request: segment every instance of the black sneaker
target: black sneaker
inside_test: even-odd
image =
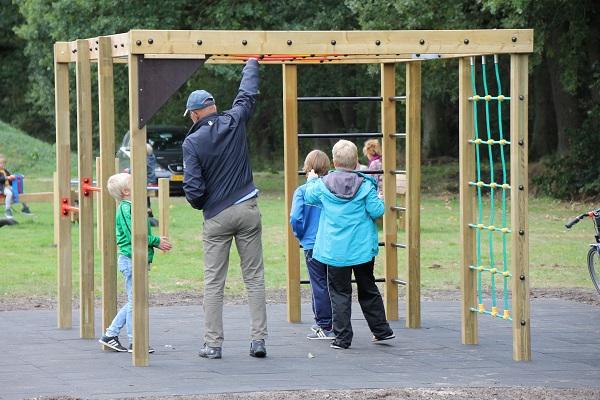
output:
[[[21,210],[21,213],[24,215],[28,216],[32,216],[34,215],[31,211],[29,207],[25,205],[24,204]]]
[[[380,337],[374,335],[372,339],[372,342],[376,343],[379,342],[393,339],[395,338],[395,334],[393,332],[384,336]]]
[[[198,353],[199,357],[211,359],[221,359],[222,357],[222,351],[221,347],[213,347],[209,346],[205,343]]]
[[[334,349],[347,349],[351,346],[342,343],[335,340],[332,343],[331,341],[330,347]]]
[[[114,336],[110,337],[110,336],[103,335],[99,340],[99,344],[100,343],[118,352],[127,352],[127,350],[124,346],[123,347],[119,341],[118,336]]]
[[[252,340],[250,347],[250,353],[249,351],[250,356],[258,358],[261,358],[266,357],[267,352],[266,351],[265,343],[264,339],[260,339],[262,340]]]
[[[155,352],[155,351],[150,345],[148,348],[148,353],[150,353],[150,354]],[[128,351],[130,353],[134,352],[133,351],[133,349],[132,344],[129,344]]]

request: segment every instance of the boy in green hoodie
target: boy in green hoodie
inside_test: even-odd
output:
[[[131,224],[131,175],[126,173],[120,173],[110,177],[107,182],[107,189],[111,196],[120,202],[116,214],[116,236],[118,248],[118,267],[124,278],[128,301],[119,311],[99,342],[115,351],[122,352],[132,351],[132,251]],[[148,221],[148,263],[152,263],[155,247],[164,251],[170,251],[172,246],[168,238],[152,235],[150,223]],[[125,325],[129,339],[129,350],[120,344],[118,337],[119,332]],[[149,353],[155,352],[150,346]]]

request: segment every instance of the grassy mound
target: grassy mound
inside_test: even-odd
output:
[[[52,145],[30,136],[25,133],[1,121],[0,122],[0,154],[3,154],[7,159],[6,165],[11,173],[19,173],[32,178],[47,177],[51,177],[55,168],[55,147]]]

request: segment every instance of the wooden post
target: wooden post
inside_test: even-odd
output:
[[[58,174],[55,170],[53,173],[53,193],[52,191],[53,197],[53,220],[54,226],[53,241],[53,245],[56,246],[58,245],[59,227],[61,215],[60,198],[58,184]]]
[[[56,191],[55,202],[65,198],[71,200],[71,189],[70,185],[71,175],[70,128],[69,83],[69,64],[57,62],[57,47],[60,43],[56,43],[54,51],[55,85],[56,148],[56,172],[55,185]],[[58,226],[56,239],[57,249],[57,326],[61,329],[70,329],[72,325],[72,245],[70,217],[60,214],[60,204],[56,204],[55,211],[59,215],[55,218],[55,222]]]
[[[93,209],[92,196],[85,196],[82,187],[82,178],[92,178],[92,106],[90,61],[88,57],[89,45],[87,40],[77,40],[76,74],[77,92],[77,125],[78,147],[78,174],[80,182],[79,189],[79,239],[80,273],[80,338],[95,338],[94,323],[94,274]]]
[[[513,360],[518,361],[531,361],[530,320],[529,282],[529,267],[528,240],[529,236],[528,223],[528,122],[528,55],[511,54],[510,107],[510,124],[511,142],[510,147],[511,153],[510,157],[511,163],[510,169],[511,177],[511,270],[513,322]]]
[[[128,59],[129,65],[129,107],[131,146],[132,202],[132,252],[133,274],[133,347],[132,362],[134,366],[149,366],[148,352],[149,330],[148,290],[148,259],[147,255],[148,237],[146,199],[147,194],[146,185],[146,126],[140,129],[138,120],[139,112],[138,74],[139,68],[138,62],[144,62],[139,56],[130,54]]]
[[[475,181],[476,160],[475,155],[475,146],[467,141],[474,138],[473,104],[467,99],[471,95],[470,72],[470,57],[459,58],[459,157],[460,191],[460,222],[461,270],[462,306],[461,320],[462,324],[462,344],[478,344],[478,325],[477,313],[470,310],[477,305],[477,273],[469,267],[476,265],[476,248],[475,231],[468,225],[476,222],[476,196],[475,189],[469,185],[469,181]]]
[[[397,212],[390,208],[396,205],[396,177],[392,172],[396,167],[396,140],[390,135],[396,133],[396,102],[391,97],[395,96],[395,63],[381,64],[381,95],[383,99],[381,109],[382,144],[383,178],[383,189],[385,212],[383,217],[384,253],[384,272],[385,280],[384,301],[387,320],[398,320],[398,284],[394,281],[398,276],[397,248],[391,245],[397,241]]]
[[[98,85],[99,113],[100,158],[99,173],[97,171],[97,184],[102,190],[98,192],[99,200],[97,207],[100,211],[98,222],[100,229],[99,234],[101,258],[103,287],[102,296],[102,328],[104,332],[110,324],[117,311],[117,271],[116,260],[117,254],[115,224],[115,201],[110,195],[107,189],[107,179],[115,173],[114,155],[115,151],[114,110],[114,85],[113,62],[111,55],[111,40],[107,37],[99,37]]]
[[[98,250],[101,250],[102,242],[101,212],[100,203],[100,196],[101,196],[100,192],[94,192],[93,194],[94,198],[94,202],[96,210],[96,245]],[[100,166],[101,162],[100,157],[95,157],[95,163],[96,177],[95,181],[97,186],[101,186],[100,181],[101,183],[101,170]]]
[[[406,137],[407,141],[406,150],[407,192],[406,198],[407,260],[407,311],[406,326],[410,328],[419,328],[421,324],[420,307],[420,200],[421,170],[420,160],[421,144],[421,62],[411,62],[406,64]]]
[[[288,322],[301,322],[300,290],[300,270],[299,245],[292,232],[289,221],[293,194],[298,184],[297,170],[298,166],[298,117],[297,94],[297,65],[283,64],[283,105],[284,127],[284,150],[285,188],[285,217],[284,222],[286,227],[286,253],[288,277],[287,282],[287,290]]]
[[[158,191],[158,206],[159,228],[159,236],[163,237],[168,237],[169,231],[169,209],[170,205],[169,196],[169,178],[159,178],[158,181],[159,190]]]

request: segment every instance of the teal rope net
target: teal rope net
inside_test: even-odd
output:
[[[511,143],[504,138],[502,119],[502,103],[511,99],[503,95],[498,62],[498,57],[494,56],[494,70],[497,94],[492,96],[488,83],[488,69],[485,56],[481,56],[481,77],[483,92],[483,96],[477,94],[476,67],[475,57],[471,57],[470,68],[472,95],[469,99],[473,105],[474,138],[468,141],[475,146],[476,170],[476,181],[468,184],[476,187],[477,205],[477,221],[469,226],[476,231],[476,264],[468,267],[477,272],[477,294],[478,308],[472,307],[472,311],[511,321],[509,298],[509,280],[511,276],[508,267],[507,236],[511,231],[507,224],[507,192],[511,189],[507,179],[507,172],[505,146]],[[483,278],[484,272],[490,276],[491,307],[487,309],[483,299]],[[483,182],[482,177],[482,161],[481,146],[487,146],[487,162],[489,169],[489,182]],[[485,131],[485,138],[480,134],[478,105],[480,101],[484,101]],[[495,154],[499,153],[502,174],[501,182],[496,182],[495,169]],[[502,280],[502,308],[499,312],[499,304],[497,296],[497,279],[499,275]],[[496,102],[497,122],[497,133],[492,132],[492,102]],[[489,190],[489,215],[484,219],[484,189]],[[501,261],[497,261],[495,239],[499,233],[501,237]],[[496,206],[496,191],[500,191],[500,210]],[[487,259],[484,259],[484,240],[488,246]],[[496,214],[500,211],[500,226],[496,226]],[[499,151],[495,151],[493,147],[499,147]],[[488,235],[483,235],[486,230]]]

